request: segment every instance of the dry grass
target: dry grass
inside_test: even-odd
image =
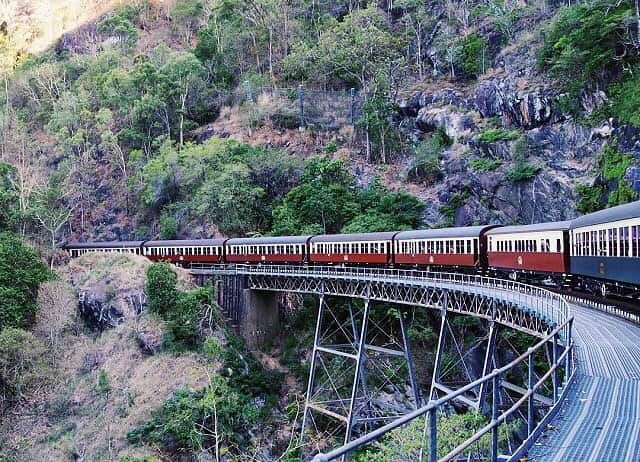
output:
[[[208,382],[208,376],[220,367],[196,352],[177,356],[165,352],[150,356],[144,355],[137,342],[137,332],[141,330],[160,331],[163,325],[154,315],[146,313],[102,334],[73,329],[55,330],[59,349],[56,360],[55,377],[9,414],[0,418],[0,446],[3,452],[16,461],[66,461],[81,458],[87,461],[119,461],[123,455],[157,454],[154,449],[148,447],[134,448],[127,443],[126,434],[148,420],[156,408],[175,391],[186,387],[193,390],[203,388]],[[88,284],[107,279],[116,292],[129,289],[144,283],[144,272],[150,263],[144,258],[128,255],[91,254],[72,261],[61,273],[74,284]],[[62,307],[64,322],[58,322],[58,326],[67,325],[66,321],[72,321],[78,299],[68,294],[69,287],[63,282],[43,290],[41,300],[48,300],[47,292],[65,294],[63,303],[75,305]],[[45,339],[50,333],[40,322],[38,331]],[[181,274],[182,284],[189,284],[186,274]]]

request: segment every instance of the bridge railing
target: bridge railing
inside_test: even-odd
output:
[[[240,275],[257,275],[289,277],[342,279],[399,284],[421,285],[436,288],[492,297],[517,306],[523,310],[536,316],[552,327],[558,326],[570,317],[570,308],[563,296],[543,288],[511,280],[495,278],[486,276],[455,273],[424,271],[411,269],[317,265],[310,266],[302,265],[277,265],[265,264],[249,265],[245,264],[231,265],[200,265],[194,264],[191,268],[192,272],[216,272]],[[566,328],[560,334],[563,339],[568,338],[569,334]]]
[[[196,274],[223,274],[293,278],[338,279],[397,285],[415,285],[495,298],[544,319],[549,328],[536,345],[508,364],[437,400],[432,400],[425,405],[388,424],[358,438],[328,453],[315,455],[314,462],[336,460],[421,417],[425,417],[425,432],[429,462],[456,460],[469,448],[486,435],[491,434],[491,461],[504,460],[514,461],[523,456],[557,411],[575,375],[571,335],[573,318],[568,304],[563,296],[545,289],[515,281],[477,275],[424,271],[409,269],[339,266],[249,265],[193,265],[191,271]],[[438,459],[438,411],[469,391],[491,385],[493,400],[490,421],[452,451]],[[500,455],[498,435],[499,428],[524,405],[527,409],[527,436],[518,448],[507,455]],[[507,381],[507,373],[528,363],[528,374],[527,385],[519,399],[506,409],[500,409],[498,397],[501,387],[501,379]],[[550,368],[544,375],[536,380],[534,369],[534,355],[540,350],[548,346],[552,342]],[[536,399],[541,395],[539,391],[551,378],[553,394],[550,404],[542,418],[536,419]],[[564,371],[562,387],[558,379],[563,367]]]
[[[424,459],[432,462],[457,460],[463,453],[487,434],[491,434],[490,461],[505,460],[514,461],[522,458],[553,416],[554,416],[565,397],[570,384],[574,377],[575,365],[572,359],[572,343],[565,345],[560,355],[554,354],[555,359],[548,371],[536,381],[534,371],[534,356],[537,351],[547,346],[549,341],[556,342],[560,331],[566,328],[570,330],[573,318],[569,318],[538,343],[520,356],[501,368],[495,369],[487,375],[439,399],[434,400],[386,425],[364,435],[328,453],[319,453],[314,457],[313,462],[326,462],[336,460],[347,455],[357,449],[370,444],[392,431],[409,424],[418,418],[425,417],[425,447],[429,455]],[[492,398],[491,420],[467,439],[442,457],[438,458],[438,411],[465,393],[484,384],[491,384]],[[509,455],[500,454],[499,441],[499,427],[504,423],[523,406],[527,406],[527,436],[518,448]],[[512,370],[524,363],[528,363],[528,378],[526,391],[510,407],[500,410],[498,396],[502,379]],[[557,383],[560,367],[565,367],[564,380],[561,394],[554,389],[552,405],[542,419],[537,422],[535,416],[536,411],[535,402],[537,391],[551,378]]]

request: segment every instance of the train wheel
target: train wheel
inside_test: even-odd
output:
[[[607,287],[605,283],[602,283],[600,290],[602,297],[606,297],[608,292],[607,289]]]

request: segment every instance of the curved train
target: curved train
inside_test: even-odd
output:
[[[640,298],[640,200],[594,213],[569,221],[517,226],[502,226],[490,225],[395,232],[222,239],[128,241],[94,243],[70,243],[63,247],[74,257],[94,251],[140,254],[154,261],[167,261],[183,265],[195,263],[296,264],[370,265],[425,268],[433,271],[466,272],[489,274],[536,283],[603,294],[613,293],[636,299]]]

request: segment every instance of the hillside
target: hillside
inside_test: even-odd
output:
[[[185,275],[132,256],[96,255],[71,262],[60,248],[65,241],[194,238],[229,236],[346,233],[494,223],[511,224],[560,220],[638,199],[640,192],[640,21],[634,1],[589,0],[583,3],[509,0],[430,1],[202,0],[4,0],[0,8],[0,295],[0,460],[98,460],[128,462],[167,460],[300,460],[295,443],[318,302],[295,298],[280,299],[284,332],[261,351],[250,351],[228,331],[215,305],[213,287],[194,287]],[[423,377],[430,377],[438,320],[427,313],[412,313],[410,336]],[[473,349],[483,327],[463,319],[458,323],[465,348]],[[527,347],[526,339],[516,338],[502,353],[507,357]],[[467,415],[459,414],[449,425],[468,429]],[[409,393],[392,393],[389,400],[407,400]],[[320,448],[330,439],[310,442]]]

